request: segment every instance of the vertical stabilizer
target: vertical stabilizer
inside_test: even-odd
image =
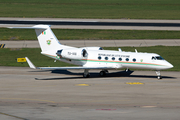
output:
[[[36,28],[35,31],[40,45],[42,52],[54,50],[52,49],[58,49],[62,46],[61,45],[56,37],[52,31],[50,27],[51,26],[45,25],[37,25],[32,27]],[[37,29],[40,28],[42,29]]]

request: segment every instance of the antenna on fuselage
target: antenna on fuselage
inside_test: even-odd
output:
[[[135,52],[138,53],[138,52],[135,48]]]
[[[117,51],[122,52],[122,49],[120,48],[117,49],[119,50]]]

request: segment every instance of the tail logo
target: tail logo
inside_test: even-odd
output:
[[[47,44],[50,45],[51,44],[51,40],[47,40]]]
[[[46,35],[46,31],[42,31],[42,35]]]

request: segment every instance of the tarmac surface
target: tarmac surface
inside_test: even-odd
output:
[[[124,74],[124,72],[112,71],[105,77],[99,77],[99,71],[90,71],[92,77],[88,78],[82,78],[83,70],[69,71],[45,71],[33,70],[25,67],[6,67],[0,66],[0,119],[3,120],[110,120],[121,120],[119,119],[128,120],[174,120],[179,120],[180,116],[179,112],[180,110],[180,96],[179,92],[180,88],[180,76],[179,72],[172,72],[162,71],[161,74],[164,79],[158,80],[154,71],[136,71],[129,75]]]
[[[109,29],[128,30],[164,30],[179,31],[180,29],[180,20],[151,20],[133,19],[73,19],[55,18],[0,18],[0,27],[13,27],[22,26],[20,27],[27,26],[31,26],[39,24],[43,24],[52,25],[51,28],[68,29]]]
[[[137,40],[59,40],[60,43],[64,45],[72,46],[77,47],[90,47],[94,46],[105,47],[119,47],[123,46],[140,47],[157,46],[159,45],[168,46],[180,46],[180,40],[178,39],[165,39],[151,40],[145,39],[147,40],[139,40],[135,39]],[[5,44],[5,48],[38,48],[40,47],[38,41],[39,40],[25,40],[23,41],[0,41],[0,44]]]

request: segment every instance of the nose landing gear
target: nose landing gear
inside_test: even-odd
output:
[[[161,71],[156,71],[156,73],[158,77],[157,76],[158,80],[161,79],[162,79],[160,72]]]

